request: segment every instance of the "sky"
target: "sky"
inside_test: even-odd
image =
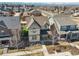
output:
[[[46,3],[51,2],[49,3],[54,2],[79,2],[79,0],[0,0],[0,2],[48,2]]]

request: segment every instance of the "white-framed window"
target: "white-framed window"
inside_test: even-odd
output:
[[[70,30],[72,30],[76,29],[76,26],[75,25],[71,25],[70,28]]]
[[[45,24],[45,28],[48,29],[49,25],[47,24]]]
[[[39,39],[40,36],[38,35],[32,35],[32,40],[36,40]]]
[[[33,35],[32,38],[32,40],[36,40],[37,39],[37,35]]]
[[[66,26],[61,26],[61,30],[63,31],[68,29],[67,28]]]
[[[36,33],[36,31],[31,31],[34,33]]]

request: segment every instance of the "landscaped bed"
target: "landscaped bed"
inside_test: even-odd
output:
[[[36,53],[29,54],[23,55],[20,56],[44,56],[43,52],[38,52]]]
[[[75,47],[73,47],[69,45],[50,45],[52,46],[47,46],[47,49],[50,54],[54,52],[55,50],[57,53],[64,52],[69,52],[73,55],[78,55],[79,53],[79,49],[78,49]]]
[[[35,44],[37,45],[34,45],[27,47],[24,49],[10,49],[9,48],[8,53],[12,53],[24,51],[32,51],[37,49],[41,49],[43,47],[39,44]]]
[[[58,41],[59,44],[62,45],[71,45],[69,43],[63,40],[62,41]]]
[[[8,53],[20,52],[19,51],[18,49],[8,49]]]
[[[36,44],[31,46],[28,48],[31,50],[41,49],[42,48],[41,44]]]
[[[55,49],[53,45],[46,45],[47,49],[49,53],[50,54],[54,54],[55,53]]]

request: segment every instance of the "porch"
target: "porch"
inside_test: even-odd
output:
[[[3,37],[5,38],[0,38],[0,48],[8,47],[12,46],[12,40],[11,42],[12,38],[13,37]]]

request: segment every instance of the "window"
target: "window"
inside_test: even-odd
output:
[[[61,26],[61,30],[63,31],[67,30],[67,27],[65,26]]]
[[[39,35],[32,35],[32,40],[37,40],[39,37]]]
[[[70,30],[75,30],[76,28],[76,26],[75,25],[71,25],[70,28]]]
[[[31,31],[34,33],[36,33],[36,31]]]
[[[66,34],[63,34],[59,37],[63,38],[66,38]]]
[[[49,25],[47,23],[46,25],[45,23],[45,27],[47,30]]]
[[[36,29],[34,26],[32,29]]]
[[[48,35],[42,35],[42,37],[44,40],[48,40]]]
[[[4,33],[4,30],[1,30],[1,33]]]
[[[32,38],[34,40],[38,39],[37,38],[37,35],[33,35]]]
[[[72,36],[73,38],[76,37],[76,39],[78,34],[77,33],[73,33]]]

